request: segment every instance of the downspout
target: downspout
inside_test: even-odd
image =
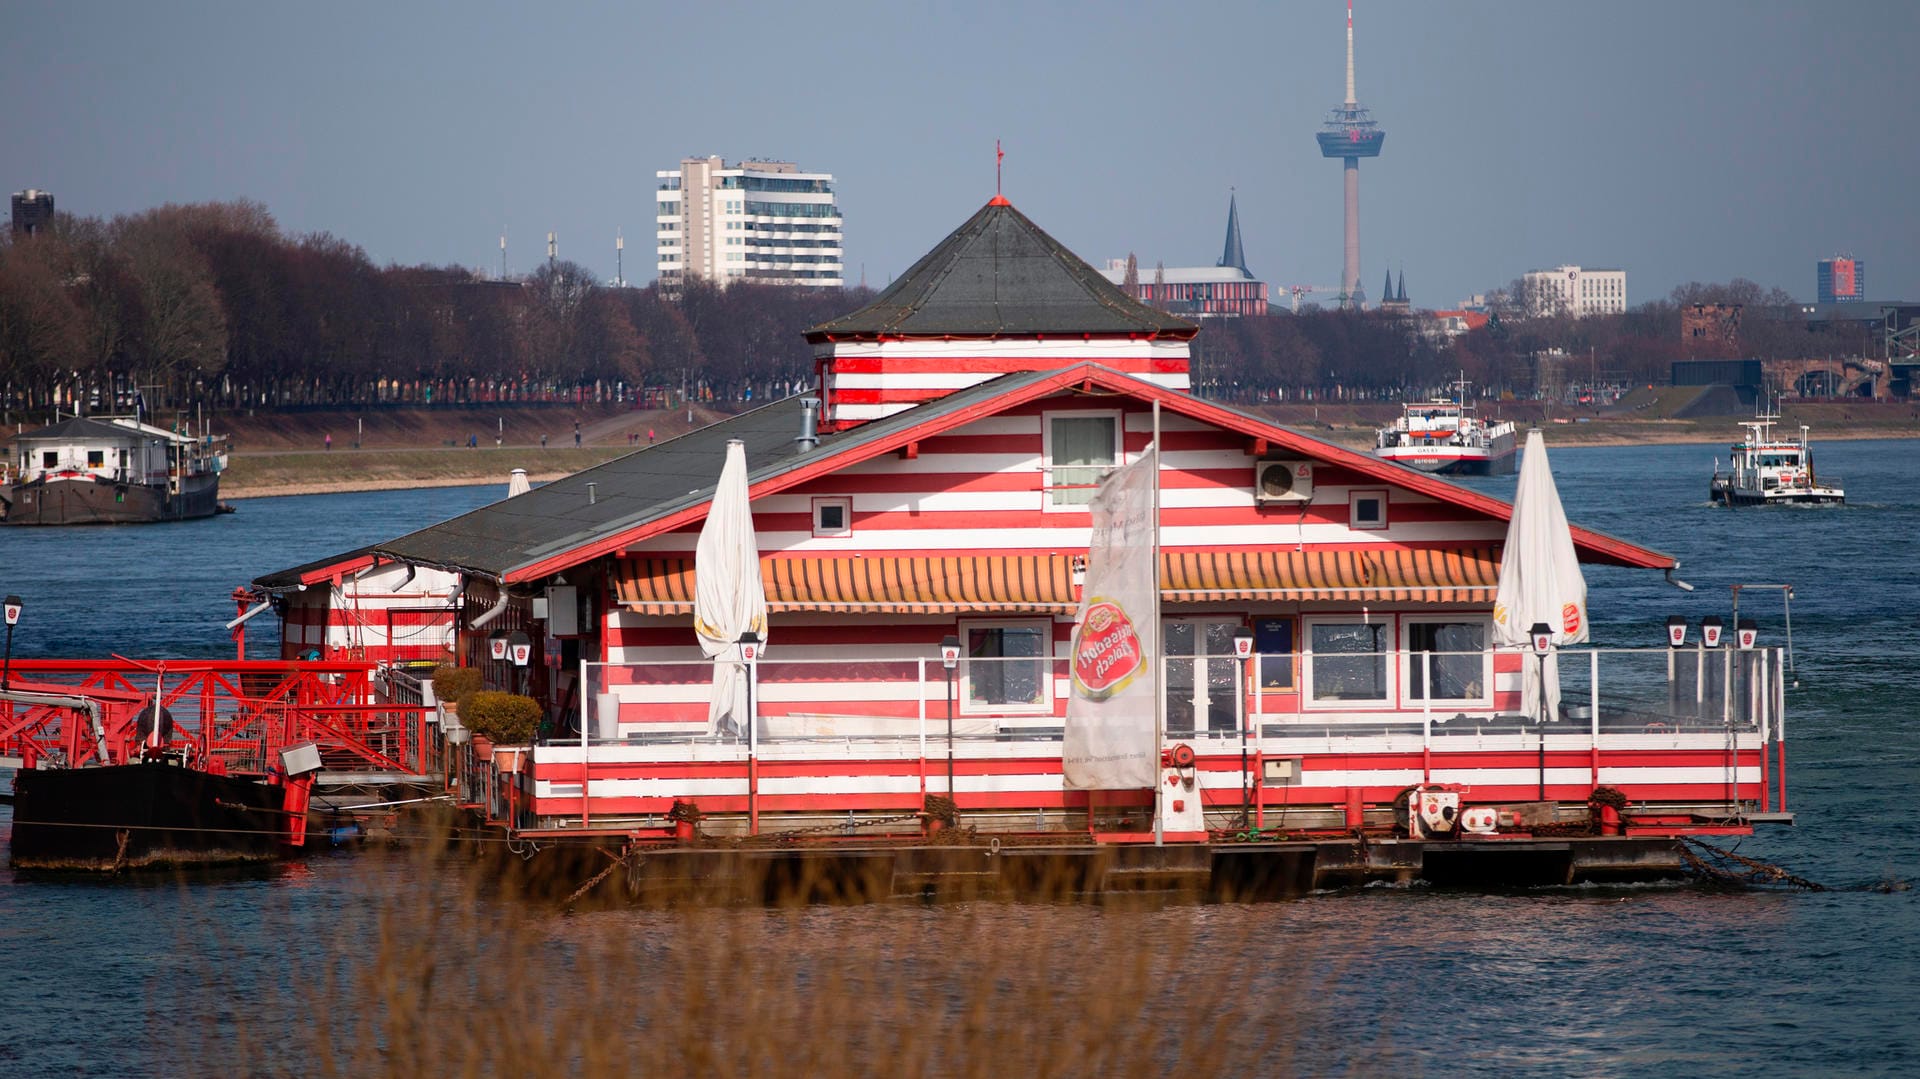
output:
[[[504,612],[511,601],[511,596],[503,591],[498,600],[494,605],[473,620],[469,625],[469,629],[476,630],[483,628],[498,617]]]

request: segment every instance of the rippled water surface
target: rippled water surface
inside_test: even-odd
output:
[[[1003,978],[1048,984],[1088,938],[1092,919],[1128,919],[1123,936],[1141,949],[1173,944],[1209,1006],[1262,1029],[1283,1029],[1296,1068],[1318,1074],[1630,1075],[1913,1074],[1920,1069],[1920,892],[1875,889],[1920,877],[1920,738],[1911,683],[1920,649],[1920,564],[1909,545],[1920,531],[1920,442],[1820,443],[1820,471],[1847,486],[1845,508],[1725,511],[1705,501],[1711,459],[1724,445],[1551,450],[1562,495],[1573,521],[1675,554],[1696,591],[1684,594],[1650,573],[1589,569],[1596,644],[1658,645],[1667,614],[1727,616],[1733,582],[1793,583],[1793,635],[1801,685],[1788,692],[1790,801],[1799,823],[1742,841],[1740,849],[1832,886],[1833,892],[1720,892],[1684,887],[1461,893],[1375,888],[1272,904],[1127,912],[1032,906],[994,912],[1042,942]],[[0,951],[9,972],[0,991],[0,1074],[204,1074],[166,1046],[215,1043],[250,1006],[272,1027],[300,1023],[283,980],[287,957],[323,954],[378,895],[406,894],[412,879],[383,858],[330,854],[261,874],[177,884],[26,880],[0,869]],[[233,517],[147,528],[0,531],[0,587],[27,600],[17,655],[231,655],[223,629],[232,587],[256,575],[402,533],[500,496],[494,487],[251,500]],[[897,933],[932,939],[975,911],[826,907],[789,926],[818,943]],[[551,932],[669,941],[706,923],[690,917],[612,913],[552,922]],[[1771,642],[1784,636],[1778,596],[1752,592],[1743,603]],[[542,993],[577,991],[562,949],[535,978]],[[1510,497],[1509,477],[1469,481],[1477,488]],[[1083,989],[1061,991],[1060,1007],[1081,1007]],[[270,633],[258,633],[253,651],[270,653]]]

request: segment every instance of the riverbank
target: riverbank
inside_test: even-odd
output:
[[[222,419],[216,429],[232,435],[236,449],[221,488],[224,499],[493,484],[505,487],[512,469],[525,468],[532,483],[546,482],[597,465],[725,417],[726,413],[696,407],[690,423],[686,410],[638,411],[608,405],[385,411],[361,416],[348,413],[266,413]],[[1552,446],[1612,446],[1668,444],[1729,445],[1740,435],[1739,417],[1671,418],[1589,410],[1548,414],[1537,406],[1488,407],[1489,416],[1542,427]],[[1909,402],[1858,402],[1788,403],[1780,424],[1787,431],[1807,423],[1815,441],[1920,438],[1920,408]],[[1375,430],[1398,416],[1398,406],[1388,403],[1264,406],[1252,409],[1283,425],[1358,451],[1372,447]],[[582,440],[573,445],[576,423]]]
[[[234,451],[222,484],[222,499],[235,500],[274,496],[496,484],[504,487],[513,468],[525,469],[532,483],[546,482],[586,469],[723,418],[727,414],[700,407],[688,410],[637,410],[606,404],[571,406],[510,406],[407,410],[267,412],[220,417],[213,429],[230,437]]]
[[[552,481],[634,451],[632,446],[548,449],[533,446],[489,446],[483,449],[350,449],[319,452],[249,454],[237,450],[222,481],[221,497],[229,501],[264,497],[497,484],[504,489],[514,468],[525,469],[532,484]]]
[[[1550,446],[1729,445],[1741,436],[1741,424],[1749,415],[1676,416],[1668,413],[1675,392],[1612,408],[1546,406],[1537,402],[1481,403],[1477,408],[1486,419],[1511,421],[1521,428],[1541,427]],[[1920,438],[1920,406],[1911,401],[1851,401],[1785,402],[1778,423],[1781,431],[1794,432],[1805,423],[1814,442]],[[1402,411],[1396,402],[1261,406],[1251,409],[1279,423],[1353,449],[1372,449],[1376,430],[1391,423]]]

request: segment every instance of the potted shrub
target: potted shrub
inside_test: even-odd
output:
[[[460,718],[459,707],[461,701],[480,689],[483,677],[478,669],[442,663],[433,669],[430,680],[433,692],[439,703],[441,728],[449,742],[457,745],[466,740],[467,731]]]
[[[475,750],[490,759],[492,746],[520,746],[530,742],[542,718],[542,709],[537,701],[528,696],[479,689],[465,698],[461,708],[461,720],[473,734]]]

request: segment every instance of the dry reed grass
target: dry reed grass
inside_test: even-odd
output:
[[[336,1077],[493,1076],[883,1076],[897,1079],[994,1077],[1285,1075],[1297,1071],[1287,1033],[1316,1012],[1323,995],[1311,981],[1276,977],[1272,946],[1243,939],[1212,939],[1209,906],[1138,898],[1116,901],[817,904],[616,908],[573,914],[517,894],[502,875],[458,851],[425,849],[396,854],[392,872],[368,874],[364,906],[340,910],[336,938],[287,966],[274,999],[235,1021],[224,1045],[198,1047],[246,1074]],[[820,895],[822,882],[797,880],[794,895]],[[1309,968],[1294,954],[1286,967]]]

